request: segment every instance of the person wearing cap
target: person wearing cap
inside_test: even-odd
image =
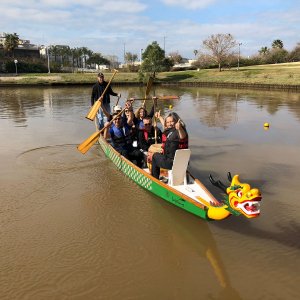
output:
[[[97,78],[97,82],[94,85],[92,89],[91,102],[91,106],[101,97],[108,83],[104,80],[104,75],[103,73],[99,73]],[[110,102],[110,95],[115,96],[120,96],[112,90],[111,86],[109,86],[106,92],[103,96],[102,102],[102,106],[105,107],[106,111],[110,114],[111,113]],[[98,121],[98,125],[99,129],[103,128],[104,124],[107,120],[106,116],[105,115],[102,110],[103,109],[99,109],[99,111],[97,115]]]
[[[106,117],[108,122],[112,120],[113,115],[114,114],[117,114],[121,112],[122,111],[122,107],[119,105],[117,105],[113,106],[113,114],[109,113],[106,109],[106,108],[103,104],[102,102],[101,104],[101,108],[103,112]]]

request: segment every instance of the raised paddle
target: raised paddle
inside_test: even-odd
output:
[[[125,107],[123,110],[113,117],[111,121],[107,124],[101,130],[94,133],[78,146],[77,149],[83,154],[85,154],[96,142],[99,138],[101,133],[107,128],[111,125],[114,120],[115,119],[121,115],[125,110]]]
[[[149,76],[149,77],[146,88],[145,93],[144,101],[142,106],[145,106],[145,101],[148,97],[153,83],[154,78],[151,76]]]
[[[95,101],[92,107],[86,117],[88,119],[92,121],[94,120],[101,105],[102,99],[103,101],[103,96],[104,96],[107,90],[110,85],[111,82],[118,71],[119,70],[114,70],[114,72],[111,78],[105,88],[103,92],[99,98]]]
[[[154,134],[155,140],[155,144],[157,144],[157,125],[155,113],[156,113],[156,101],[157,100],[153,99],[154,115],[153,120]]]

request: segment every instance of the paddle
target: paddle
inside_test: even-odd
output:
[[[114,72],[111,78],[105,88],[103,92],[100,97],[96,100],[94,104],[87,115],[86,118],[92,121],[94,120],[101,105],[102,99],[103,101],[103,96],[104,96],[107,90],[110,85],[111,82],[118,71],[119,70],[114,70]]]
[[[101,130],[94,133],[78,146],[77,149],[83,154],[85,154],[96,142],[99,138],[101,133],[112,124],[113,121],[122,114],[125,110],[125,107],[123,110],[113,117],[111,121],[107,124]]]
[[[177,96],[169,95],[171,96],[163,96],[155,97],[159,100],[178,100],[181,98]],[[143,98],[133,98],[136,100],[152,100],[149,98],[145,98],[147,99]]]
[[[142,106],[145,106],[145,101],[148,97],[153,83],[154,78],[151,76],[149,76],[149,77],[146,88],[145,93],[144,101]]]
[[[119,102],[119,100],[121,96],[121,94],[116,98],[118,98],[115,106],[117,106]]]
[[[157,125],[155,113],[156,113],[156,102],[154,98],[153,99],[154,113],[154,117],[153,122],[154,130],[155,144],[157,144]]]

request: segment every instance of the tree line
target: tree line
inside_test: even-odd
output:
[[[240,47],[243,43],[239,43],[231,34],[223,34],[213,34],[203,41],[201,49],[197,49],[193,50],[194,56],[194,62],[191,67],[192,69],[201,68],[218,68],[220,72],[225,68],[262,64],[268,64],[288,62],[300,61],[300,44],[299,42],[291,52],[287,51],[284,47],[283,43],[279,38],[273,41],[270,48],[265,46],[258,50],[257,54],[247,58],[240,55]],[[57,72],[61,71],[61,67],[71,67],[74,71],[74,68],[92,67],[96,65],[107,65],[113,68],[117,68],[117,56],[111,56],[105,57],[100,53],[94,52],[86,47],[78,47],[72,48],[68,46],[60,45],[53,45],[47,48],[47,55],[52,56],[51,65],[52,70]],[[157,72],[170,71],[176,63],[182,62],[183,58],[178,52],[173,52],[167,55],[157,42],[155,40],[147,46],[141,57],[142,61],[140,65],[135,63],[138,59],[138,55],[130,52],[126,52],[124,57],[128,72],[138,72],[142,75],[149,72],[154,78]],[[19,44],[19,37],[16,33],[10,34],[5,34],[4,53],[8,58],[15,58],[15,50]],[[42,58],[40,62],[43,66],[45,71],[46,58]],[[13,64],[10,60],[8,64]]]

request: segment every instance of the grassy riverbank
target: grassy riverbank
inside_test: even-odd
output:
[[[291,63],[268,65],[262,65],[246,67],[241,67],[239,71],[235,68],[225,70],[221,72],[215,69],[208,69],[188,71],[166,72],[157,74],[156,82],[181,83],[207,83],[234,84],[253,84],[293,86],[300,86],[300,62]],[[18,76],[12,75],[11,76],[0,74],[0,85],[32,85],[77,84],[93,84],[96,79],[96,73],[53,73],[49,74],[19,74]],[[114,82],[131,83],[139,83],[138,73],[127,73],[119,72],[115,77]],[[111,73],[107,72],[106,77],[107,81],[110,77]]]

